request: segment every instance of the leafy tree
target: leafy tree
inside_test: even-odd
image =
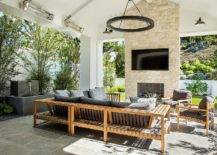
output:
[[[59,47],[60,39],[61,34],[59,32],[52,29],[47,29],[35,24],[25,21],[23,25],[25,29],[26,38],[25,47],[27,51],[21,58],[24,62],[25,63],[24,67],[28,72],[28,79],[34,80],[38,80],[39,82],[39,90],[40,92],[44,92],[48,91],[50,84],[51,78],[50,69],[52,66],[52,60],[54,60],[56,55],[56,51]]]
[[[19,74],[19,73],[16,69],[16,68],[18,65],[18,63],[17,58],[19,54],[18,51],[21,45],[22,41],[21,37],[19,37],[23,34],[21,33],[22,27],[22,21],[18,19],[11,17],[12,16],[1,15],[0,18],[0,96],[3,96],[7,88],[7,84],[11,79],[13,77]]]
[[[71,90],[69,89],[74,89],[78,88],[79,84],[79,68],[78,68],[80,60],[80,51],[79,53],[80,45],[80,40],[76,38],[72,38],[72,37],[66,34],[63,34],[61,44],[61,46],[58,53],[58,59],[60,62],[61,70],[57,73],[56,78],[54,81],[55,89],[66,89]]]
[[[195,60],[197,61],[187,62],[183,63],[181,67],[181,68],[185,75],[186,75],[191,78],[194,77],[195,74],[201,73],[205,75],[206,76],[214,71],[213,65],[212,65],[210,61],[203,61],[203,62],[199,60]]]
[[[104,43],[103,49],[104,53],[106,52],[112,54],[110,53],[114,53],[115,54],[114,59],[115,69],[116,69],[115,73],[118,78],[124,78],[125,76],[125,57],[124,42],[108,42]]]
[[[104,67],[104,75],[103,82],[105,87],[110,87],[114,86],[115,78],[116,78],[115,71],[115,64],[113,63],[112,56],[111,57],[110,53],[104,53],[103,63]]]

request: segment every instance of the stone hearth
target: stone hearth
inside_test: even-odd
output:
[[[143,97],[147,94],[156,94],[157,96],[162,98],[163,96],[164,98],[164,84],[162,83],[138,83],[137,86],[137,96],[139,97]]]

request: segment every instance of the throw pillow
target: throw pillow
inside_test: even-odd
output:
[[[143,109],[148,110],[153,110],[151,109],[155,108],[156,104],[156,100],[158,99],[154,98],[139,98],[137,103],[133,103],[129,105],[129,108]]]
[[[80,97],[84,96],[84,94],[82,90],[71,90],[70,93],[71,91],[71,96],[74,97]]]
[[[90,89],[89,92],[90,97],[94,99],[101,100],[106,100],[107,98],[107,97],[105,93],[103,88],[97,87],[94,89]]]
[[[70,96],[70,92],[67,90],[55,90],[55,95],[61,96],[64,97],[69,97]]]
[[[133,103],[137,103],[139,98],[140,97],[128,97],[130,98],[130,102]]]

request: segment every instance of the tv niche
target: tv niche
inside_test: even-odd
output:
[[[161,48],[163,49],[146,49],[132,50],[132,70],[169,70],[169,49],[165,48]]]

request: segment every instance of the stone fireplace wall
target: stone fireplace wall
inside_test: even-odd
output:
[[[179,25],[179,5],[175,3],[168,0],[155,0],[148,4],[145,0],[141,0],[137,5],[143,15],[149,17],[153,19],[155,23],[155,27],[152,29],[147,31],[135,33],[124,33],[125,39],[125,73],[126,93],[127,97],[132,96],[137,96],[137,83],[164,83],[164,96],[167,97],[171,96],[174,89],[176,89],[179,87],[180,71],[180,48]],[[157,49],[160,48],[169,48],[169,71],[136,71],[131,70],[131,50],[138,49]],[[135,9],[136,8],[132,8],[127,11],[127,14],[139,14]],[[133,25],[135,26],[139,26],[133,22],[131,23],[127,23],[129,27]]]

